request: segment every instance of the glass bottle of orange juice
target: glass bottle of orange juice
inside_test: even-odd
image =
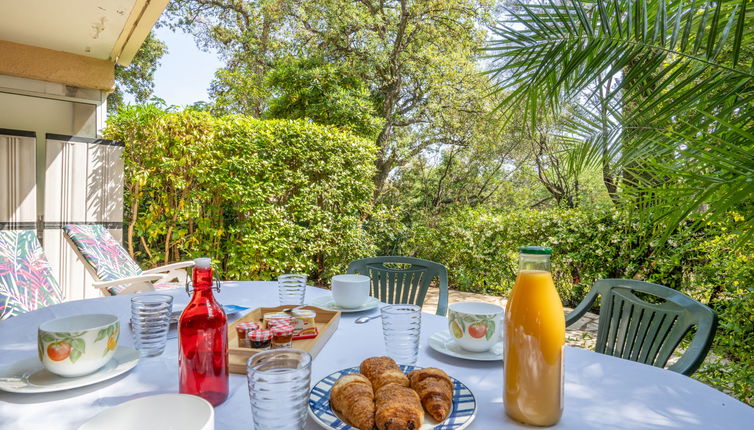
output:
[[[515,285],[509,298],[504,318],[505,341],[504,358],[504,404],[507,415],[515,420],[529,425],[550,426],[558,422],[563,411],[563,358],[565,338],[565,322],[562,304],[554,285],[550,270],[551,248],[528,246],[520,248],[519,269]]]

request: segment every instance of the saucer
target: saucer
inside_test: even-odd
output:
[[[370,296],[364,304],[357,308],[344,308],[337,305],[332,297],[333,296],[324,296],[312,300],[309,304],[323,309],[342,312],[343,313],[349,313],[360,312],[376,308],[381,303],[378,299]]]
[[[458,358],[479,361],[499,361],[503,359],[503,343],[501,342],[495,344],[490,350],[482,352],[473,352],[465,350],[459,346],[451,335],[447,330],[434,333],[429,339],[429,344],[432,349],[441,353]]]
[[[17,393],[40,393],[60,391],[89,385],[115,377],[124,373],[135,367],[139,360],[139,353],[135,349],[125,346],[118,346],[111,360],[96,372],[78,377],[62,377],[52,373],[45,369],[37,357],[33,357],[21,360],[5,368],[0,370],[0,390]]]

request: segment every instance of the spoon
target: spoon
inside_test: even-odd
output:
[[[377,315],[372,316],[368,317],[361,317],[355,320],[355,323],[358,324],[362,324],[367,322],[373,319],[379,318],[383,315],[379,314]]]

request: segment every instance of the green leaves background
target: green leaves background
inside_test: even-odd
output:
[[[371,208],[376,147],[371,142],[329,126],[323,126],[302,120],[260,120],[239,116],[214,117],[207,113],[190,110],[172,112],[149,105],[124,109],[110,120],[106,136],[125,142],[126,244],[130,252],[147,266],[209,255],[221,262],[221,276],[225,279],[273,279],[282,273],[307,273],[315,282],[342,272],[350,260],[374,253],[374,246],[362,228]]]
[[[754,28],[754,8],[748,0],[710,2],[674,0],[612,0],[549,2],[515,2],[508,8],[507,18],[494,27],[494,39],[486,50],[493,64],[491,73],[498,82],[499,109],[505,116],[523,109],[532,125],[551,115],[561,119],[561,138],[570,143],[570,163],[580,166],[614,165],[623,172],[624,202],[641,208],[649,219],[666,224],[666,235],[699,208],[718,217],[733,209],[745,217],[744,229],[750,236],[754,222],[754,207],[748,203],[754,196]]]

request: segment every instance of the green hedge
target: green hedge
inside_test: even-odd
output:
[[[394,247],[400,253],[419,256],[443,263],[452,269],[451,283],[455,288],[465,291],[496,294],[506,294],[512,286],[517,268],[517,248],[531,243],[553,247],[553,274],[562,299],[569,304],[577,303],[596,279],[610,277],[639,278],[662,283],[675,288],[682,287],[685,273],[680,261],[695,257],[694,250],[690,249],[689,238],[698,233],[680,232],[660,249],[652,233],[638,220],[630,219],[621,213],[610,209],[578,210],[520,210],[504,212],[478,209],[463,209],[444,214],[415,217],[411,228],[406,228],[403,235],[396,235],[394,231],[377,232],[377,240],[384,247]]]
[[[320,126],[306,121],[276,120],[265,121],[235,116],[219,118],[197,111],[167,112],[153,106],[128,107],[110,119],[105,136],[125,142],[125,204],[126,242],[131,253],[149,266],[206,255],[220,262],[224,277],[228,279],[269,279],[286,272],[305,272],[316,281],[343,270],[351,259],[373,254],[375,250],[361,225],[370,212],[373,187],[375,148],[370,142],[330,127]]]
[[[492,211],[480,209],[463,209],[432,215],[412,214],[412,226],[401,226],[384,210],[370,228],[383,252],[417,256],[439,262],[448,267],[451,286],[459,290],[506,296],[513,285],[517,268],[517,247],[524,245],[545,245],[553,248],[552,269],[557,288],[565,304],[575,307],[596,279],[616,277],[646,280],[677,289],[714,308],[719,313],[720,323],[711,355],[695,377],[730,393],[754,406],[754,263],[754,245],[751,241],[742,243],[735,229],[740,219],[735,213],[730,219],[706,223],[701,230],[682,226],[661,244],[657,238],[661,235],[652,224],[615,209],[597,209]]]

